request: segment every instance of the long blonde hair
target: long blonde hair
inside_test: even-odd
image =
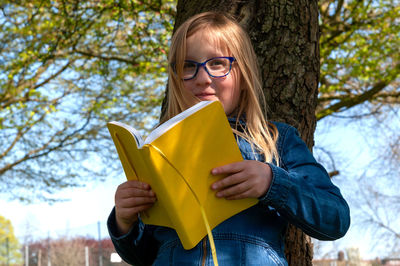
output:
[[[186,53],[186,39],[199,30],[207,30],[207,34],[211,37],[217,39],[218,42],[225,45],[235,59],[240,70],[241,92],[238,107],[236,111],[236,128],[232,130],[238,135],[244,138],[251,143],[253,148],[263,154],[266,162],[274,161],[279,162],[276,146],[276,141],[278,136],[278,132],[275,126],[271,123],[267,123],[263,111],[266,105],[260,80],[259,68],[258,68],[256,55],[252,47],[250,39],[247,34],[239,24],[227,16],[220,13],[212,12],[205,12],[194,16],[183,23],[176,31],[172,38],[169,56],[169,64],[174,63],[177,76],[170,66],[168,72],[169,76],[167,102],[166,111],[161,118],[161,123],[167,120],[188,108],[198,101],[194,95],[184,89],[184,85],[182,79],[178,77],[182,71]],[[245,116],[246,128],[242,127],[238,120]]]

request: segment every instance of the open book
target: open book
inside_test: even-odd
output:
[[[214,191],[210,188],[211,184],[224,176],[211,176],[211,169],[227,164],[243,160],[243,159],[220,101],[202,101],[162,124],[149,134],[144,141],[135,129],[118,122],[111,122],[107,125],[115,145],[128,181],[136,179],[150,184],[157,197],[157,202],[145,213],[141,213],[143,223],[169,227],[175,229],[185,249],[193,248],[207,233],[207,226],[203,220],[204,212],[211,229],[230,217],[256,204],[257,199],[229,200],[217,198]]]

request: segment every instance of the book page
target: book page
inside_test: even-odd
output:
[[[122,127],[126,129],[134,136],[136,143],[136,144],[138,148],[142,147],[143,144],[144,146],[144,142],[142,138],[140,133],[137,130],[130,126],[126,124],[120,122],[114,121],[108,123],[113,124]]]
[[[150,133],[145,140],[144,144],[148,144],[153,142],[156,139],[173,127],[178,123],[184,119],[189,116],[208,105],[214,101],[202,101],[189,108],[177,115],[168,120],[162,124]]]

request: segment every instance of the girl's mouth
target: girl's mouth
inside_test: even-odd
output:
[[[200,94],[196,94],[195,96],[200,99],[203,100],[211,100],[215,99],[215,94],[211,93],[198,93]]]

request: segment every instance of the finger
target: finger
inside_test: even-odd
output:
[[[236,185],[236,184],[241,183],[246,181],[246,176],[241,172],[239,172],[232,175],[230,175],[213,183],[211,187],[214,190],[219,190]]]
[[[115,206],[117,216],[125,220],[129,220],[133,217],[137,215],[137,213],[154,205],[155,200],[145,199],[135,199],[128,202],[124,202],[120,203]]]
[[[150,185],[144,182],[143,182],[136,180],[130,180],[125,182],[120,185],[119,185],[118,189],[123,189],[136,188],[146,190],[150,189]]]
[[[240,194],[233,195],[228,197],[225,197],[225,199],[230,200],[235,200],[249,198],[249,195],[248,191],[246,191]]]
[[[130,208],[116,209],[116,216],[126,221],[128,221],[135,218],[134,217],[139,213],[143,211],[145,211],[152,207],[155,204],[154,203],[148,204],[147,204],[134,207]]]
[[[144,190],[136,188],[128,188],[130,189],[117,190],[115,197],[116,199],[120,199],[136,197],[155,197],[155,194],[153,190]]]
[[[151,204],[142,205],[138,207],[137,208],[137,212],[140,212],[145,211],[151,208],[154,204],[155,203],[151,203]]]
[[[122,199],[116,203],[117,207],[122,208],[129,208],[137,206],[149,204],[153,203],[157,200],[156,197],[131,197],[133,198],[128,198]]]
[[[147,183],[141,182],[134,180],[136,181],[128,181],[118,186],[115,196],[115,199],[122,198],[127,198],[137,196],[149,196],[151,197],[155,195],[151,188]]]
[[[235,173],[241,171],[243,168],[242,162],[235,162],[237,163],[233,163],[225,165],[218,167],[212,169],[211,172],[214,175],[226,174]]]
[[[231,197],[237,195],[243,194],[244,193],[250,189],[249,185],[245,182],[243,182],[227,188],[221,190],[216,193],[216,196],[220,198],[224,197],[226,198]]]

